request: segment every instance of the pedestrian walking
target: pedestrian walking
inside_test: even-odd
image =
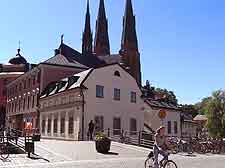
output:
[[[88,131],[89,134],[88,134],[90,138],[90,140],[94,140],[93,139],[94,125],[93,120],[91,120],[88,126],[89,126]]]

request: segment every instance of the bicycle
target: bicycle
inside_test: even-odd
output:
[[[0,144],[0,154],[1,158],[5,160],[6,159],[9,157],[9,153],[8,149],[7,144]]]
[[[145,161],[145,168],[154,168],[154,156],[153,152],[150,152],[146,160]],[[164,160],[162,164],[159,164],[159,167],[162,168],[177,168],[177,167],[176,163],[172,160]],[[168,156],[170,155],[169,153]]]

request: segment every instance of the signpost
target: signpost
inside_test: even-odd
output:
[[[166,110],[162,109],[160,109],[158,113],[158,117],[160,118],[162,123],[160,124],[163,125],[163,120],[165,119],[166,115],[167,115]]]

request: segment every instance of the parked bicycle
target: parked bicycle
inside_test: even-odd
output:
[[[131,141],[130,137],[127,135],[127,132],[122,132],[120,138],[120,142],[122,143],[129,144]]]
[[[150,152],[146,160],[145,161],[145,168],[154,168],[154,156],[153,152]],[[177,168],[177,167],[176,163],[172,160],[165,160],[161,163],[163,164],[159,164],[160,168]],[[168,155],[169,157],[169,154]]]
[[[4,144],[0,144],[0,155],[2,159],[7,159],[9,156],[9,152],[8,147],[6,143],[2,143]]]

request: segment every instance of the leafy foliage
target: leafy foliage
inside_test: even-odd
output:
[[[180,105],[180,108],[182,112],[188,114],[192,115],[193,119],[197,114],[198,116],[198,112],[199,114],[197,107],[195,105],[189,104],[191,105],[185,104],[184,105]]]
[[[167,89],[163,89],[159,88],[151,87],[149,82],[147,79],[145,87],[144,85],[143,88],[143,95],[145,98],[149,98],[154,99],[168,103],[170,103],[174,105],[177,105],[178,103],[178,101],[173,91],[168,91]]]
[[[159,95],[161,98],[162,96],[162,99],[166,102],[176,105],[178,104],[178,101],[173,91],[169,91],[166,89],[156,88],[155,90],[158,96]]]
[[[108,137],[102,132],[97,132],[95,138],[95,140],[98,140],[96,141],[101,140],[108,139]]]
[[[223,90],[214,91],[210,99],[207,100],[207,104],[205,108],[206,114],[208,119],[207,124],[208,129],[211,136],[217,138],[225,137],[225,91]]]

